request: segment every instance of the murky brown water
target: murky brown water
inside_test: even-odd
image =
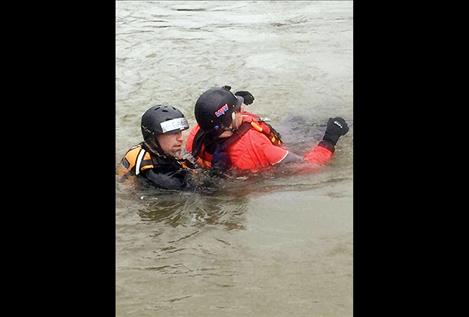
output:
[[[349,133],[339,141],[333,161],[316,174],[278,177],[259,177],[220,184],[220,189],[211,193],[168,192],[149,189],[138,191],[126,184],[117,183],[116,202],[116,309],[119,316],[352,316],[353,248],[353,170],[353,125]],[[353,123],[352,1],[217,2],[181,1],[170,2],[118,1],[116,27],[116,95],[116,158],[117,162],[130,146],[140,142],[139,116],[150,106],[159,102],[175,104],[194,124],[193,105],[198,96],[210,86],[229,84],[236,90],[250,90],[257,100],[248,109],[271,119],[271,123],[280,130],[291,149],[301,154],[321,137],[328,117],[338,115]]]

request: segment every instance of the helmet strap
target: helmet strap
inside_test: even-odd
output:
[[[161,147],[155,134],[151,134],[151,135],[149,138],[145,139],[145,143],[150,151],[155,154],[159,156],[166,156]]]

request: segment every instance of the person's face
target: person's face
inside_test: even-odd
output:
[[[182,133],[182,132],[178,130],[176,131],[170,132],[162,134],[157,136],[157,139],[161,147],[161,148],[165,154],[180,158],[181,154],[183,140]]]

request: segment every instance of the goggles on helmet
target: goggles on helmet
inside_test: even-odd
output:
[[[175,119],[174,119],[162,122],[160,124],[162,131],[162,133],[165,133],[177,130],[182,131],[188,129],[189,127],[187,120],[184,118],[177,118]]]

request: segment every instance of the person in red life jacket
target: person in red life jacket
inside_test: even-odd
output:
[[[172,106],[164,105],[155,105],[147,110],[142,116],[141,121],[141,130],[144,140],[127,151],[121,161],[121,165],[118,169],[118,175],[123,177],[134,176],[145,183],[149,183],[157,188],[172,189],[185,189],[191,187],[188,179],[191,169],[196,166],[186,159],[182,159],[181,154],[183,140],[182,131],[188,129],[189,125],[182,112]]]
[[[283,143],[280,135],[274,128],[254,114],[247,112],[242,109],[243,100],[246,104],[252,103],[254,97],[247,91],[232,93],[229,86],[211,88],[203,93],[198,99],[195,106],[195,116],[198,124],[191,131],[186,143],[186,150],[192,154],[199,166],[211,169],[219,173],[223,173],[228,170],[258,172],[278,164],[307,162],[315,166],[326,164],[332,157],[335,150],[335,146],[340,136],[345,135],[349,129],[344,119],[339,117],[329,119],[324,137],[318,145],[314,146],[302,157],[288,150]]]

